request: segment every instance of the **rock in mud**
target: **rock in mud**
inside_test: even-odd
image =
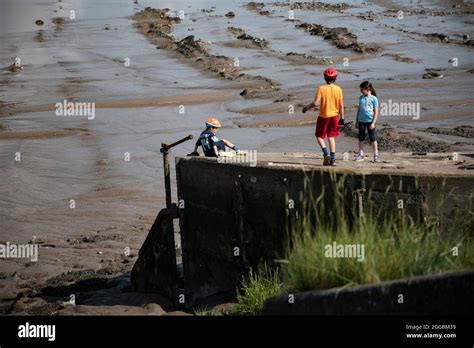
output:
[[[117,235],[108,236],[102,235],[94,235],[92,236],[83,236],[80,240],[81,242],[86,243],[95,243],[110,240],[115,240],[119,239],[119,236]]]
[[[428,38],[431,41],[435,41],[435,42],[465,45],[472,46],[474,45],[474,40],[471,40],[469,34],[462,34],[450,36],[440,33],[433,33],[429,34],[424,34],[424,36]]]
[[[340,28],[331,28],[316,24],[301,23],[303,24],[297,24],[296,27],[303,28],[312,35],[320,36],[327,40],[331,41],[336,47],[341,48],[349,48],[357,42],[357,36],[351,32],[346,28],[338,27]]]
[[[382,46],[377,44],[359,43],[356,35],[351,32],[346,28],[342,27],[335,28],[331,28],[316,24],[304,23],[299,23],[295,25],[298,28],[302,28],[306,31],[310,33],[310,35],[315,35],[320,36],[329,41],[333,44],[338,48],[343,49],[351,49],[359,53],[374,53],[379,52],[383,50]]]
[[[444,75],[443,75],[439,72],[435,70],[428,69],[424,70],[426,71],[425,74],[423,74],[422,78],[425,79],[433,79],[437,78],[440,79],[444,78]]]
[[[145,9],[139,12],[138,12],[132,16],[132,19],[137,20],[159,20],[162,22],[163,20],[175,22],[173,23],[180,23],[181,19],[178,17],[173,17],[169,15],[170,10],[169,8],[157,9],[149,7],[146,7]]]
[[[425,131],[430,133],[446,135],[463,137],[468,138],[474,138],[474,127],[469,125],[464,125],[453,128],[428,127]]]
[[[267,99],[274,98],[276,93],[279,89],[278,87],[272,85],[271,88],[261,89],[263,88],[257,89],[244,89],[240,94],[243,98],[248,99]],[[279,99],[281,98],[276,98]]]
[[[337,12],[341,12],[352,7],[352,6],[346,3],[340,3],[332,4],[320,2],[316,2],[312,1],[313,2],[296,2],[292,3],[286,2],[276,2],[272,3],[273,6],[282,7],[288,7],[291,9],[314,10],[333,11]]]
[[[444,34],[436,33],[430,33],[432,34],[427,34],[427,36],[432,38],[434,40],[438,40],[440,42],[445,43],[449,43],[450,41],[448,36]]]
[[[244,5],[248,10],[256,12],[260,15],[265,16],[269,16],[272,14],[268,11],[262,9],[266,6],[264,5],[266,4],[262,3],[251,2]]]
[[[66,24],[66,20],[64,18],[58,17],[56,17],[52,19],[52,23],[55,25],[55,29],[56,31],[60,31],[64,26]]]
[[[471,46],[474,45],[474,40],[471,39],[469,34],[463,33],[453,34],[449,37],[447,34],[439,33],[431,33],[427,34],[425,33],[421,33],[414,31],[402,30],[404,32],[420,36],[426,38],[428,41],[449,44],[467,45]],[[391,28],[395,29],[400,30],[394,27]]]
[[[237,39],[241,40],[245,40],[250,41],[256,46],[263,49],[268,47],[268,43],[265,39],[261,38],[256,38],[252,36],[247,34],[244,34],[237,37]]]
[[[430,152],[434,153],[447,151],[449,148],[448,143],[432,141],[413,134],[401,134],[389,126],[381,126],[377,132],[377,138],[379,149],[386,151],[395,151],[401,149],[408,149],[416,153],[425,152]],[[358,131],[355,129],[354,124],[351,120],[338,129],[346,135],[354,138],[358,138]]]
[[[374,12],[370,11],[369,11],[365,13],[357,16],[359,18],[366,19],[364,20],[374,21],[377,17],[377,16]]]
[[[382,55],[383,56],[389,56],[393,58],[394,60],[399,61],[406,63],[419,63],[422,61],[414,59],[410,57],[402,56],[401,54],[395,53],[387,53]]]
[[[228,31],[232,33],[233,35],[238,36],[239,36],[245,33],[245,31],[243,29],[235,27],[227,27]]]
[[[176,43],[177,47],[176,50],[182,54],[186,57],[199,57],[208,55],[208,52],[204,45],[202,41],[194,39],[194,35],[189,35],[180,41]]]
[[[287,54],[286,52],[286,57],[293,57],[297,59],[308,60],[310,60],[317,64],[322,64],[329,65],[334,64],[334,60],[329,57],[320,57],[304,53],[288,52]]]
[[[235,17],[235,13],[231,11],[227,13],[226,12],[225,16],[228,17],[232,18]]]
[[[243,6],[252,11],[261,11],[265,6],[265,4],[264,3],[250,2]]]
[[[240,96],[247,97],[245,96],[249,95],[249,90],[247,89],[243,89],[245,90],[241,91]]]
[[[356,43],[351,47],[355,52],[362,53],[366,53],[375,54],[375,53],[383,51],[383,47],[381,45],[372,43]]]
[[[250,35],[246,33],[243,29],[234,27],[229,27],[228,30],[239,40],[249,41],[250,42],[255,46],[262,49],[268,47],[268,41],[262,38],[257,38]]]
[[[18,72],[22,70],[22,69],[21,65],[15,64],[16,63],[12,64],[5,69],[11,72]]]
[[[403,10],[403,17],[410,16],[421,16],[442,17],[456,15],[467,15],[474,14],[474,10],[471,8],[466,8],[470,6],[466,1],[466,7],[462,9],[458,10],[437,10],[425,8],[417,9],[415,8],[410,10],[408,9]],[[382,15],[389,17],[399,17],[399,10],[395,9],[390,9],[379,13]],[[454,5],[453,8],[457,8]]]
[[[42,20],[36,20],[35,23],[36,25],[40,26],[44,25],[44,21]]]
[[[294,95],[290,94],[286,94],[288,95],[281,97],[274,100],[273,99],[273,103],[288,102],[294,99]]]

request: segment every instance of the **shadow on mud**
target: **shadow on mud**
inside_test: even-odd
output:
[[[171,311],[172,307],[168,300],[157,294],[131,292],[130,277],[130,271],[110,276],[111,269],[104,268],[100,270],[86,270],[67,272],[52,278],[40,286],[30,283],[12,304],[6,314],[13,314],[22,313],[32,315],[63,315],[86,314],[84,309],[88,306],[97,307],[90,310],[94,315],[99,307],[119,306],[136,307],[137,310],[151,304],[157,304],[165,312]],[[81,311],[77,310],[79,306],[83,307]]]

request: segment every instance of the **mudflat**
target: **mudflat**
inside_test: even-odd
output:
[[[474,150],[473,131],[474,123],[472,91],[474,86],[472,3],[463,2],[453,8],[451,1],[409,1],[293,2],[246,2],[220,1],[216,4],[178,0],[165,7],[147,8],[131,1],[85,2],[36,0],[26,3],[9,1],[8,14],[0,30],[0,243],[39,245],[38,261],[16,257],[0,260],[0,309],[2,314],[166,314],[170,309],[159,295],[130,293],[129,273],[149,229],[160,209],[165,206],[160,143],[175,141],[191,133],[197,136],[203,129],[206,118],[218,117],[224,125],[219,134],[246,149],[264,153],[292,153],[290,162],[303,161],[319,165],[321,154],[313,135],[317,109],[303,115],[301,108],[313,99],[316,88],[323,83],[322,71],[330,65],[338,69],[338,83],[344,91],[346,122],[337,141],[338,157],[348,152],[350,161],[357,146],[355,115],[362,81],[371,80],[385,109],[378,122],[380,148],[388,171],[391,165],[412,168],[429,156],[438,158],[455,173],[469,171],[469,163],[455,165],[449,158],[455,153],[470,153]],[[65,102],[94,104],[94,117],[57,115],[56,104]],[[173,155],[182,156],[192,151],[194,143],[188,142],[173,149]],[[70,305],[73,293],[77,306]],[[367,162],[356,166],[372,166]]]

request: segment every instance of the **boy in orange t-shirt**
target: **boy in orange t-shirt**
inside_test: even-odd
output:
[[[303,113],[320,103],[320,110],[317,122],[315,135],[324,155],[323,165],[328,166],[326,165],[336,166],[336,161],[335,154],[336,150],[335,139],[339,134],[339,125],[344,125],[344,115],[343,96],[342,89],[338,86],[335,83],[337,76],[337,71],[333,68],[329,68],[324,71],[324,77],[326,84],[319,87],[316,93],[313,102],[303,108]],[[325,141],[326,135],[328,138],[330,152],[327,151]]]

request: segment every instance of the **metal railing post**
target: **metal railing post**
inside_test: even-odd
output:
[[[171,189],[170,174],[170,169],[169,156],[171,152],[171,148],[193,138],[191,134],[186,137],[182,139],[170,144],[166,143],[162,143],[160,151],[163,155],[163,162],[164,176],[165,184],[166,206],[169,209],[172,205]]]

